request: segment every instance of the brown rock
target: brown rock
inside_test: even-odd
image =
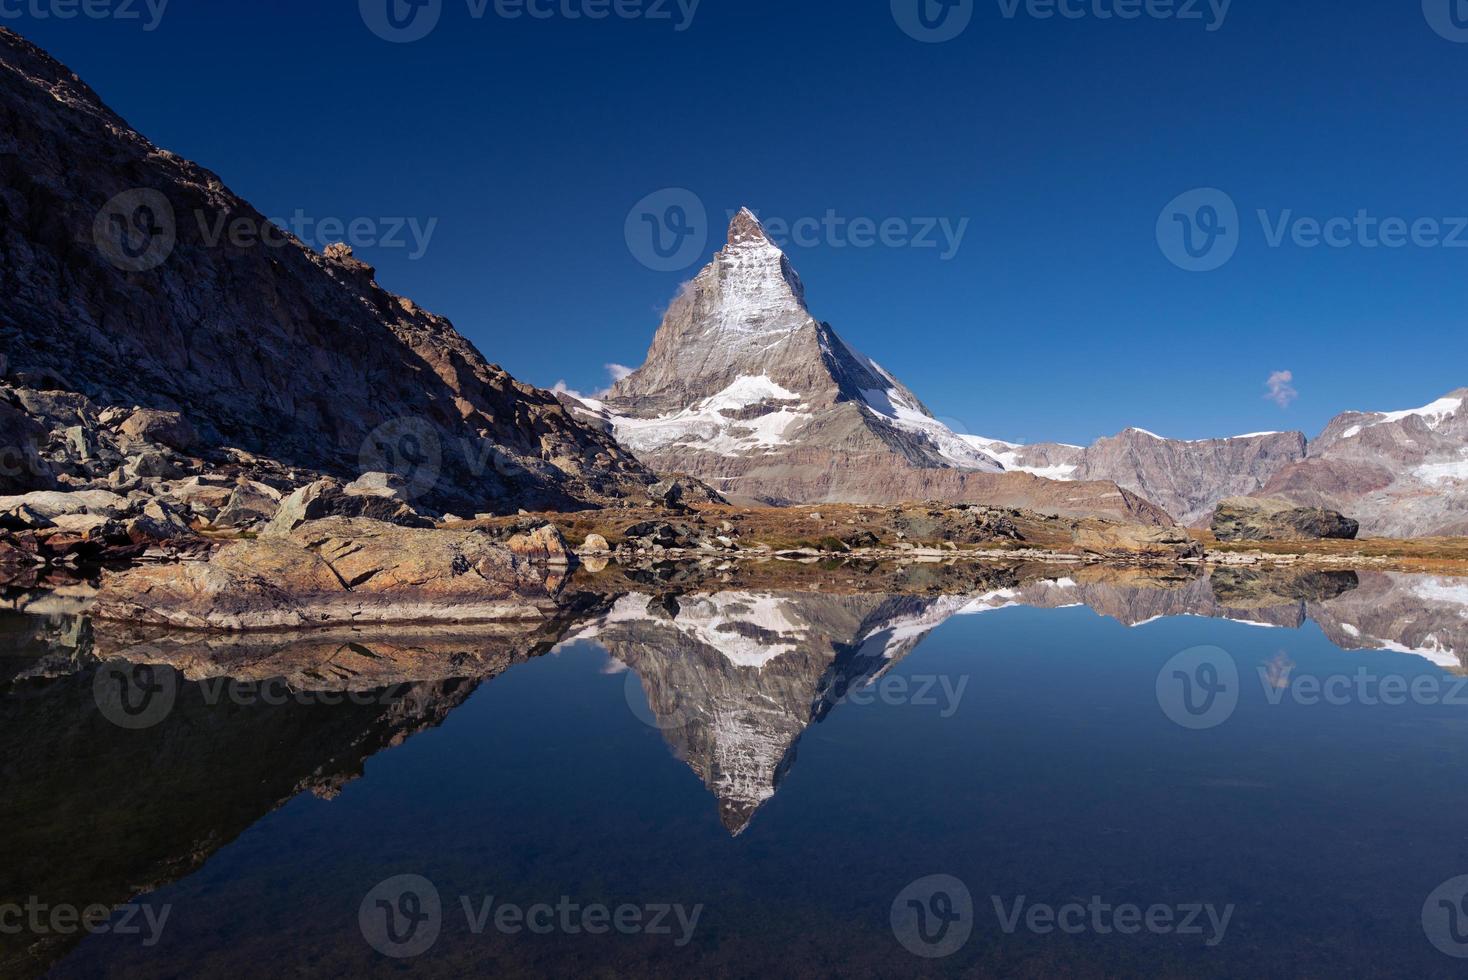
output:
[[[1074,533],[1074,545],[1086,554],[1111,559],[1174,560],[1200,558],[1204,555],[1203,545],[1195,540],[1183,528],[1089,523],[1078,528]]]
[[[536,618],[554,611],[560,581],[477,531],[412,529],[370,520],[335,518],[305,524],[289,535],[234,542],[219,550],[208,562],[138,568],[105,576],[93,613],[97,618],[193,629],[249,630],[374,623],[465,623]]]
[[[567,565],[571,563],[572,555],[560,531],[552,524],[547,523],[531,531],[519,533],[512,536],[505,542],[505,546],[513,553],[523,558],[558,565]]]
[[[198,435],[195,429],[180,412],[146,409],[134,411],[120,427],[122,435],[137,441],[160,444],[176,450],[186,452],[198,445]]]

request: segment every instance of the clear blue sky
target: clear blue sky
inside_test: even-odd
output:
[[[664,303],[697,267],[665,273],[640,265],[623,235],[630,208],[663,187],[691,188],[719,226],[742,203],[770,218],[968,219],[960,250],[945,262],[940,249],[835,247],[833,240],[790,249],[815,313],[914,388],[938,415],[995,438],[1084,442],[1133,424],[1180,438],[1321,425],[1340,409],[1414,407],[1468,382],[1468,248],[1270,247],[1256,213],[1416,219],[1468,216],[1468,46],[1438,35],[1417,0],[1235,0],[1219,30],[1204,21],[1098,19],[1089,0],[1082,19],[1005,17],[1005,0],[976,0],[967,30],[947,43],[919,43],[899,29],[890,1],[703,0],[686,31],[665,20],[471,17],[468,0],[446,0],[436,31],[417,43],[390,44],[368,30],[356,1],[172,0],[154,31],[124,20],[0,18],[63,59],[150,139],[208,166],[268,215],[439,219],[423,257],[401,248],[362,248],[384,285],[450,317],[488,356],[528,382],[602,387],[605,363],[640,364]],[[1236,256],[1216,272],[1183,272],[1158,248],[1158,216],[1175,196],[1199,186],[1225,189],[1240,210]],[[1288,369],[1300,397],[1286,409],[1264,398],[1266,378]],[[10,11],[52,0],[4,0]]]

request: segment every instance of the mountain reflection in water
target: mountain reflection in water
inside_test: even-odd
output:
[[[429,628],[231,636],[161,632],[88,622],[83,604],[52,595],[16,594],[0,617],[0,810],[10,855],[0,870],[0,904],[38,896],[48,904],[113,906],[187,876],[256,823],[302,793],[330,798],[363,774],[368,758],[442,723],[482,685],[534,658],[591,644],[607,651],[606,672],[625,672],[627,702],[714,796],[725,831],[741,836],[791,772],[801,735],[887,676],[945,622],[1014,607],[1049,609],[1083,606],[1132,628],[1183,615],[1295,630],[1313,622],[1337,648],[1411,653],[1456,674],[1468,652],[1468,580],[1390,573],[1243,568],[1195,574],[1171,570],[1023,567],[987,569],[971,589],[952,595],[928,578],[876,593],[821,583],[813,571],[810,589],[709,589],[706,583],[633,582],[644,591],[584,593],[556,621],[451,630]],[[38,975],[65,956],[79,936],[0,936],[0,976]],[[164,709],[129,730],[109,714],[108,691],[147,681],[168,700]]]

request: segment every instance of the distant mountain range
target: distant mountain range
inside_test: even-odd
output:
[[[1020,445],[954,431],[934,417],[917,395],[809,312],[802,282],[787,257],[769,238],[755,214],[746,207],[731,222],[727,244],[676,297],[656,333],[644,364],[598,398],[561,393],[578,415],[600,426],[655,470],[692,473],[732,500],[759,503],[882,503],[926,499],[1006,504],[1066,515],[1085,514],[1206,526],[1220,500],[1235,496],[1265,496],[1334,509],[1360,521],[1363,533],[1385,537],[1468,534],[1468,388],[1414,411],[1342,414],[1313,442],[1300,432],[1272,432],[1196,441],[1168,439],[1135,427],[1086,447],[1051,443]]]

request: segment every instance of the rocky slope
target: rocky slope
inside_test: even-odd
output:
[[[146,141],[63,66],[18,35],[0,29],[0,312],[0,419],[7,437],[0,493],[96,481],[128,462],[101,433],[110,414],[140,406],[181,412],[192,439],[169,448],[209,465],[241,464],[262,472],[295,468],[343,476],[387,468],[411,477],[417,496],[437,508],[511,512],[526,504],[571,507],[639,495],[652,476],[605,435],[574,420],[551,394],[521,384],[490,363],[446,321],[377,286],[372,269],[338,245],[319,255],[273,225],[210,172]],[[45,392],[73,393],[63,412],[38,410],[31,403]],[[215,234],[213,230],[237,226],[262,237]]]
[[[1283,499],[1305,506],[1329,508],[1360,522],[1362,535],[1393,537],[1451,536],[1468,534],[1468,388],[1462,388],[1419,409],[1388,412],[1347,412],[1333,419],[1318,438],[1310,443],[1307,457],[1277,472],[1258,494]]]
[[[912,392],[879,365],[846,344],[829,325],[815,320],[806,304],[804,285],[783,252],[770,241],[757,218],[746,208],[731,221],[727,246],[672,301],[642,367],[620,380],[604,398],[563,397],[584,417],[599,424],[653,469],[694,474],[734,501],[778,504],[824,502],[885,503],[909,500],[967,501],[1026,508],[1070,516],[1097,515],[1154,524],[1173,523],[1159,508],[1105,481],[1058,483],[1022,473],[1008,473],[995,458],[940,423]]]
[[[1222,498],[1255,493],[1283,468],[1306,457],[1306,439],[1302,433],[1260,433],[1220,439],[1189,441],[1165,438],[1134,427],[1085,447],[1046,442],[1024,446],[986,439],[972,440],[1009,468],[1058,480],[1108,480],[1153,502],[1188,526],[1204,526]]]
[[[975,437],[970,441],[1008,467],[1058,480],[1109,480],[1163,507],[1189,526],[1206,527],[1217,505],[1228,497],[1245,496],[1283,500],[1300,506],[1333,510],[1359,522],[1362,537],[1423,537],[1468,535],[1468,391],[1465,387],[1418,409],[1386,412],[1346,412],[1334,418],[1314,441],[1297,432],[1261,433],[1216,440],[1187,441],[1164,438],[1136,428],[1086,447],[1047,443],[1023,446]]]

